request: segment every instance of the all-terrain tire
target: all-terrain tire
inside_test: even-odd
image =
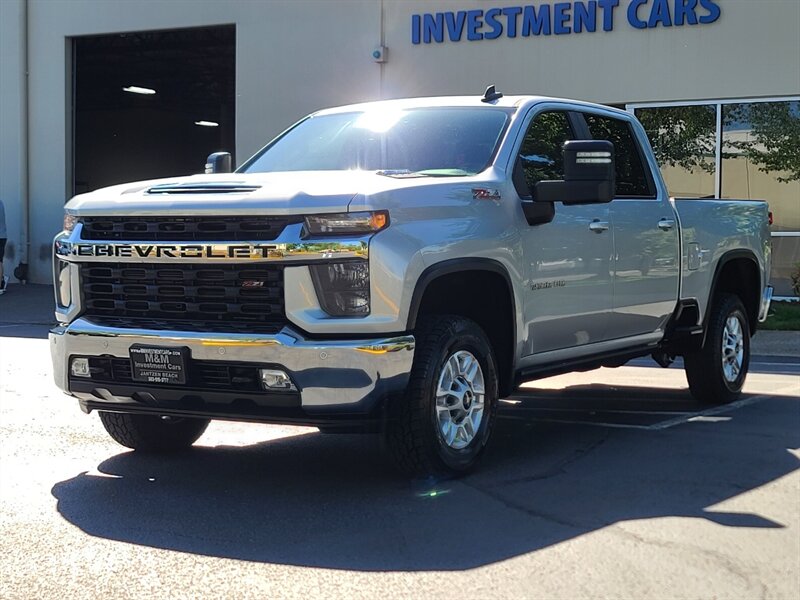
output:
[[[124,446],[139,451],[166,453],[179,451],[190,447],[205,431],[209,423],[209,419],[183,418],[163,418],[157,415],[146,415],[100,411],[99,415],[104,428],[115,441]]]
[[[701,349],[684,355],[684,365],[690,392],[697,401],[707,404],[724,404],[734,401],[740,394],[748,371],[750,359],[750,334],[749,323],[745,309],[739,297],[734,294],[724,293],[716,296],[710,309],[705,340]],[[724,345],[741,349],[741,361],[734,361],[739,365],[738,369],[729,370],[726,378]],[[735,319],[741,332],[741,340],[734,344],[726,344],[726,340],[732,339],[730,328]],[[728,354],[730,358],[735,358],[729,349]]]
[[[445,477],[464,474],[473,468],[485,449],[491,433],[497,408],[499,384],[494,352],[486,335],[474,321],[458,316],[439,315],[419,319],[416,331],[416,344],[414,360],[406,393],[392,400],[384,433],[386,446],[394,462],[400,471],[413,477]],[[476,358],[482,371],[483,387],[483,412],[480,424],[474,431],[474,438],[464,448],[455,448],[448,444],[440,427],[436,403],[436,391],[446,363],[456,355],[465,356],[465,352]]]

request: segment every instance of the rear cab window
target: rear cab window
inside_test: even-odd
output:
[[[606,140],[614,143],[615,155],[616,197],[625,198],[656,198],[656,189],[652,174],[647,166],[642,150],[631,125],[628,121],[603,115],[581,112],[593,140]]]

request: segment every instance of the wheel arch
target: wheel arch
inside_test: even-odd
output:
[[[707,306],[703,318],[704,338],[707,333],[710,310],[716,296],[721,293],[727,292],[737,294],[744,305],[748,319],[751,335],[755,333],[758,325],[758,315],[761,293],[762,282],[760,266],[757,258],[752,251],[740,249],[730,251],[724,254],[717,263],[711,285]]]
[[[477,257],[449,259],[429,266],[421,274],[413,291],[406,328],[411,331],[416,327],[418,316],[426,314],[457,314],[474,320],[482,327],[492,345],[498,365],[501,398],[513,390],[515,367],[517,337],[516,302],[511,278],[505,266],[497,260]],[[480,294],[458,294],[470,284],[479,286]],[[449,294],[446,305],[441,296],[446,290]],[[498,289],[500,293],[492,293]]]

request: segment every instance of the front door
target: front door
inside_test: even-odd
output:
[[[527,355],[587,345],[606,340],[607,326],[613,307],[612,270],[613,242],[609,204],[571,206],[555,203],[555,215],[552,222],[523,227],[522,239],[527,287],[524,304],[524,318],[527,330],[525,351]],[[533,118],[522,142],[516,166],[524,175],[524,182],[516,176],[518,191],[524,200],[525,193],[536,181],[564,179],[562,143],[576,138],[569,112],[545,109]]]

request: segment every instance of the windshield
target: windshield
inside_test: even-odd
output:
[[[444,176],[472,175],[481,171],[488,166],[509,120],[511,110],[491,108],[429,108],[398,111],[383,108],[379,110],[314,116],[304,120],[255,156],[242,167],[241,172],[257,172],[355,170],[379,171],[391,176],[417,175]]]

